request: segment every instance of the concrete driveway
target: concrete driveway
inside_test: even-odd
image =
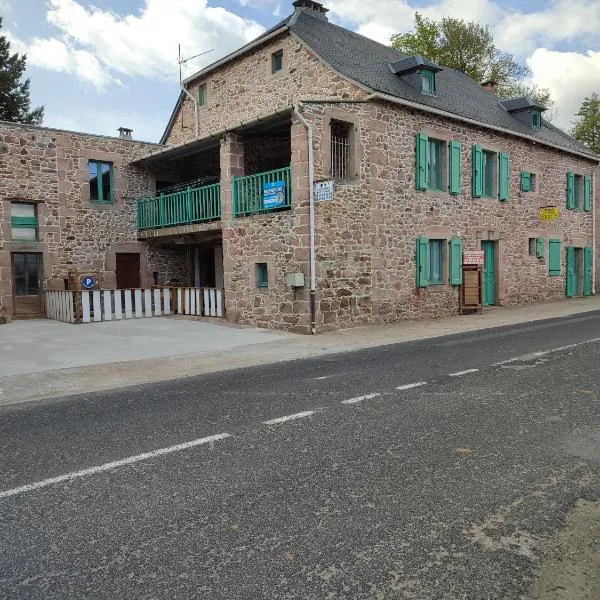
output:
[[[31,320],[15,321],[0,327],[0,377],[68,368],[198,353],[215,353],[250,345],[288,339],[294,335],[261,329],[235,326],[220,320],[214,320],[173,317],[106,322],[77,325],[48,320]]]

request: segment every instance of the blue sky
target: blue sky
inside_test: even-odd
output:
[[[0,0],[0,14],[4,16],[3,32],[9,36],[15,49],[28,52],[28,75],[32,81],[32,103],[45,105],[47,126],[111,134],[121,125],[133,128],[135,138],[157,142],[165,126],[178,95],[177,43],[181,43],[185,56],[213,48],[211,53],[190,63],[187,75],[247,42],[291,12],[291,0],[93,0]],[[600,90],[600,0],[511,1],[493,0],[441,0],[436,2],[421,0],[380,0],[368,3],[363,0],[325,0],[331,20],[385,43],[393,32],[410,30],[416,8],[433,19],[449,15],[475,20],[491,25],[499,48],[511,52],[530,69],[529,81],[550,90],[557,103],[553,118],[558,125],[567,129],[584,96]]]

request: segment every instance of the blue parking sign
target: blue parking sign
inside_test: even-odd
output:
[[[265,209],[279,208],[285,206],[286,202],[286,185],[285,181],[275,181],[277,182],[264,183],[263,188],[263,204]]]

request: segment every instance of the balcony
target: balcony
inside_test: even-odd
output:
[[[138,230],[157,229],[212,221],[221,219],[221,202],[220,183],[197,187],[189,186],[183,189],[149,198],[138,198],[137,203],[137,220]]]
[[[239,217],[262,213],[272,212],[290,208],[292,203],[291,166],[251,175],[233,178],[233,213],[235,217]]]

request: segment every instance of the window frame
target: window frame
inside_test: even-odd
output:
[[[39,241],[38,214],[37,203],[31,202],[10,202],[9,209],[11,213],[10,217],[11,227],[11,239],[14,241],[27,242],[31,243]],[[12,208],[14,205],[29,206],[33,208],[33,217],[19,216],[12,216]],[[25,229],[34,231],[34,238],[32,239],[21,237],[15,234],[20,230],[25,230]]]
[[[541,111],[534,110],[533,112],[532,110],[532,125],[533,129],[540,130],[542,126],[542,122]]]
[[[482,197],[488,199],[494,199],[497,197],[498,169],[498,153],[490,150],[482,149]],[[492,165],[490,170],[491,172],[491,185],[488,192],[487,186],[488,182],[488,162]]]
[[[421,77],[421,92],[428,95],[436,96],[436,82],[435,73],[428,69],[422,69],[420,73]],[[425,89],[425,83],[427,80],[429,89]]]
[[[583,187],[584,177],[580,174],[574,172],[573,197],[573,210],[583,210],[583,199],[584,193]]]
[[[268,263],[264,262],[255,262],[256,280],[256,287],[260,289],[264,289],[269,287],[268,267]]]
[[[283,69],[284,59],[284,55],[283,48],[271,54],[271,73],[274,74],[280,73]]]
[[[446,282],[446,270],[445,266],[446,260],[446,252],[447,240],[436,238],[428,239],[428,266],[429,270],[428,277],[428,284],[431,286],[444,285]],[[434,246],[439,247],[439,253],[436,260],[439,273],[439,279],[432,279],[432,275],[434,271],[434,254],[432,250]]]
[[[445,140],[441,140],[433,137],[429,137],[427,147],[427,190],[434,192],[443,192],[447,191],[447,178],[446,176],[449,169],[446,165],[446,161],[449,160],[447,149],[448,144]],[[432,171],[431,167],[432,163],[432,147],[435,147],[436,151],[440,150],[436,166],[439,172],[436,172],[437,185],[439,182],[439,187],[434,187],[431,180]]]
[[[346,182],[354,179],[353,175],[350,171],[355,169],[353,150],[353,136],[354,124],[340,119],[332,118],[330,121],[329,133],[330,151],[330,164],[331,178],[337,182]],[[334,139],[334,126],[342,126],[346,128],[345,170],[342,165],[338,165],[339,157],[335,150]]]
[[[115,204],[114,168],[114,162],[94,159],[88,159],[88,184],[90,187],[89,194],[90,202],[97,204]],[[104,197],[104,187],[100,178],[98,180],[98,165],[109,165],[109,176],[110,196],[108,199]],[[98,194],[98,198],[92,198],[90,165],[92,164],[96,165],[96,174]]]
[[[201,108],[207,106],[208,94],[207,84],[205,83],[204,83],[198,86],[198,106]]]

